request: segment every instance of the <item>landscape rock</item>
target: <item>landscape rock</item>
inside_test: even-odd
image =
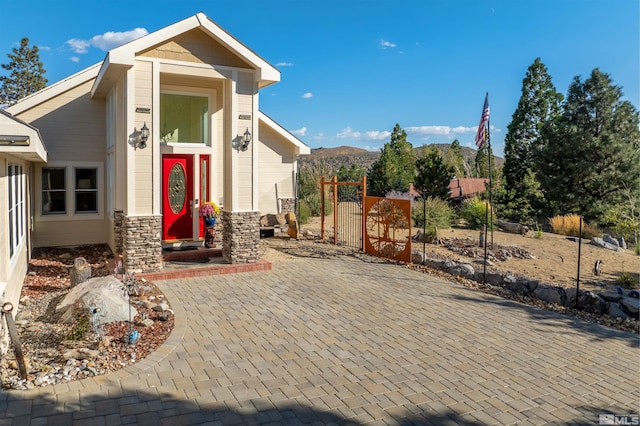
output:
[[[624,238],[624,237],[620,236],[622,237],[618,237],[618,239],[617,239],[619,247],[625,250],[628,248],[627,244]]]
[[[624,297],[617,292],[613,292],[609,291],[607,292],[603,292],[599,294],[600,297],[607,301],[612,302],[618,302]]]
[[[62,314],[62,317],[69,318],[75,304],[80,303],[83,307],[96,306],[101,307],[101,323],[109,323],[119,321],[127,321],[138,313],[135,308],[130,306],[128,297],[124,285],[117,279],[111,275],[102,277],[92,278],[78,285],[69,291],[65,297],[56,307],[56,313]]]
[[[168,311],[170,308],[168,304],[164,302],[162,302],[152,307],[153,311],[162,312]]]
[[[599,237],[593,237],[591,241],[591,244],[601,248],[609,249],[610,250],[619,251],[620,249],[617,244],[617,242],[615,245],[608,243],[601,238]]]
[[[87,348],[78,348],[76,349],[72,349],[67,351],[63,354],[63,358],[67,360],[73,360],[95,359],[100,355],[100,351]]]
[[[457,276],[461,276],[467,278],[473,278],[475,271],[471,265],[462,263],[464,264],[455,264],[446,270],[451,274]]]
[[[628,316],[621,307],[618,303],[609,303],[608,315],[613,318],[622,318],[623,320],[628,318]]]
[[[623,309],[636,319],[639,315],[640,309],[640,299],[633,298],[629,297],[624,297],[619,302]]]
[[[612,245],[618,248],[620,247],[618,240],[613,238],[611,235],[607,234],[603,234],[602,237],[602,238],[604,242]]]

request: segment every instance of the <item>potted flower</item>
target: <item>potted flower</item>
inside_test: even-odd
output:
[[[205,226],[208,227],[213,227],[220,212],[220,207],[214,202],[209,201],[202,204],[200,208],[200,216],[204,218]]]

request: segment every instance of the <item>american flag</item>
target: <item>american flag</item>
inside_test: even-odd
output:
[[[486,127],[489,122],[490,114],[490,109],[488,99],[488,94],[487,92],[485,99],[481,119],[478,128],[475,140],[476,146],[481,149],[486,140]]]

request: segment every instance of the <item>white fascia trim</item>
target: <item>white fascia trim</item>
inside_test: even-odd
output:
[[[22,113],[38,105],[88,81],[98,75],[102,61],[58,82],[22,99],[10,107],[6,108],[6,111],[14,115]]]
[[[298,154],[311,154],[311,149],[307,145],[295,136],[281,126],[261,111],[259,111],[259,120],[279,134],[293,145],[298,148]]]
[[[258,80],[266,80],[270,83],[280,82],[280,71],[219,26],[212,20],[203,13],[200,12],[195,15],[204,29],[238,55],[251,64],[258,70]],[[266,83],[261,86],[264,87]]]

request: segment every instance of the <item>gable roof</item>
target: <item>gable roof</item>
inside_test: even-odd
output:
[[[291,133],[285,129],[261,111],[259,111],[259,121],[262,122],[273,130],[286,140],[296,147],[296,154],[310,154],[311,150],[307,145]]]
[[[5,153],[33,162],[47,162],[47,153],[38,129],[19,119],[4,110],[0,110],[0,153]]]
[[[116,80],[119,75],[127,69],[133,66],[136,55],[142,52],[194,29],[198,28],[228,49],[258,71],[258,87],[263,88],[280,80],[280,73],[277,69],[223,29],[203,13],[199,12],[195,15],[139,38],[109,51],[102,65],[91,91],[92,96],[104,96],[110,83]]]

